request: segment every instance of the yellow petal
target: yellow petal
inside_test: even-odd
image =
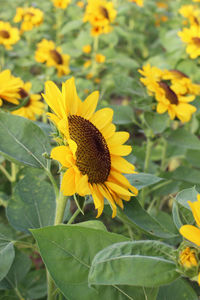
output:
[[[96,108],[98,101],[99,96],[99,92],[97,91],[94,92],[88,96],[82,104],[81,112],[81,116],[86,119],[89,119],[93,114]]]
[[[75,159],[76,157],[77,146],[76,142],[71,139],[69,139],[68,142],[71,152],[72,150],[73,156]]]
[[[129,138],[129,136],[130,136],[128,132],[116,132],[112,137],[107,140],[107,144],[110,145],[121,145],[125,143]]]
[[[119,194],[127,196],[133,196],[133,194],[132,193],[128,191],[129,190],[115,183],[111,182],[107,181],[109,182],[106,182],[106,186],[113,191],[118,194]]]
[[[76,190],[79,195],[84,196],[90,194],[90,192],[88,184],[88,177],[89,176],[85,175],[80,174],[80,173],[79,171],[80,176],[79,179],[78,183],[76,180]]]
[[[112,136],[113,136],[114,132],[115,134],[116,126],[114,124],[110,123],[109,125],[101,129],[101,132],[104,137],[106,140]]]
[[[194,226],[190,225],[184,225],[180,228],[179,232],[180,230],[181,235],[185,238],[198,246],[200,246],[200,229]]]
[[[117,212],[116,204],[115,203],[112,196],[111,195],[108,189],[104,188],[102,185],[98,184],[97,186],[100,192],[103,196],[104,197],[108,200],[111,206],[113,211],[112,216],[113,219],[116,216]]]
[[[69,148],[70,147],[64,146],[60,146],[53,148],[51,152],[51,158],[52,158],[60,162],[62,166],[69,168],[74,162],[72,155],[72,153]]]
[[[119,172],[128,174],[135,173],[135,169],[134,165],[133,165],[123,158],[119,156],[116,156],[112,155],[111,158],[111,167],[117,171],[119,171]]]
[[[200,202],[198,201],[193,202],[189,201],[188,202],[192,210],[193,215],[196,222],[199,227],[200,227]]]
[[[45,100],[52,110],[61,118],[65,116],[66,115],[62,99],[62,95],[60,91],[56,85],[51,81],[47,81],[45,84],[45,94],[43,94],[43,96]]]
[[[92,123],[100,130],[105,127],[110,123],[111,123],[113,116],[113,110],[109,108],[106,108],[99,110],[90,118],[90,122]]]
[[[162,114],[167,111],[167,105],[166,105],[161,102],[159,102],[157,106],[157,112],[160,114]]]
[[[68,140],[69,136],[69,133],[68,120],[69,119],[66,118],[62,119],[58,122],[57,127],[62,134],[65,135],[65,136]]]
[[[91,185],[90,183],[90,188],[91,192],[94,202],[95,207],[98,211],[98,213],[96,217],[97,218],[102,214],[104,207],[104,198],[103,196],[99,191],[96,185],[96,184]]]
[[[132,147],[128,145],[110,145],[109,148],[110,154],[114,155],[125,156],[129,155],[131,153],[132,149]]]
[[[200,273],[198,273],[198,283],[200,287]]]
[[[69,109],[69,113],[72,115],[76,115],[78,110],[79,99],[77,94],[74,77],[72,77],[65,82],[63,90],[64,94],[65,102],[66,107]]]
[[[74,194],[75,194],[76,191],[75,186],[75,172],[73,168],[72,167],[68,169],[64,174],[62,179],[61,188],[62,191],[65,196],[70,196]]]

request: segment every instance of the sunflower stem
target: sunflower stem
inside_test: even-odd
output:
[[[161,171],[165,171],[166,163],[166,156],[167,146],[167,142],[163,137],[163,147],[162,151],[161,164],[160,169]]]
[[[7,178],[10,182],[12,182],[12,178],[11,174],[8,173],[8,172],[3,165],[0,165],[0,170]]]
[[[24,298],[17,287],[15,288],[14,289],[14,290],[16,294],[20,300],[24,300]]]
[[[81,211],[80,210],[78,207],[77,209],[74,213],[70,219],[67,223],[68,225],[73,223],[73,222]]]
[[[56,182],[52,174],[49,169],[46,169],[46,172],[54,188],[55,193],[56,197],[57,200],[59,196],[59,190]]]

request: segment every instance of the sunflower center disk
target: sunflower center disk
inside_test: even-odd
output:
[[[171,104],[178,105],[179,101],[178,103],[178,98],[176,94],[165,82],[161,81],[160,80],[159,85],[163,90],[164,90],[166,98],[168,99]]]
[[[55,62],[60,65],[63,64],[63,60],[61,55],[58,51],[54,50],[50,50],[50,55]]]
[[[100,131],[89,121],[79,116],[72,115],[68,117],[69,125],[69,133],[72,140],[76,142],[77,146],[76,157],[76,164],[78,168],[83,175],[87,174],[90,183],[104,183],[107,179],[109,175],[111,167],[111,162],[110,153],[108,147],[104,138]]]
[[[11,36],[10,35],[8,31],[4,30],[0,30],[0,37],[7,39]]]

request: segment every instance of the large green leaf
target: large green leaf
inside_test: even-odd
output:
[[[83,227],[78,225],[57,225],[59,226],[44,227],[46,228],[31,230],[38,244],[39,249],[44,262],[56,284],[68,300],[101,300],[103,296],[105,299],[128,300],[126,299],[141,300],[145,299],[143,291],[143,298],[135,298],[135,287],[133,288],[126,286],[109,286],[90,288],[88,286],[88,275],[92,261],[96,253],[113,243],[125,241],[128,239],[123,236],[96,229]],[[138,289],[138,294],[142,294],[141,289]],[[152,292],[150,288],[147,293],[151,294]],[[152,296],[151,298],[145,298],[148,299],[156,299]]]
[[[190,168],[192,167],[181,166],[180,167],[176,169],[173,173],[172,178],[179,181],[188,182],[194,184],[199,184],[200,182],[200,171],[195,169]]]
[[[89,275],[89,283],[92,285],[128,285],[139,286],[154,287],[169,283],[175,280],[179,275],[176,270],[176,265],[173,260],[175,257],[175,252],[173,248],[163,243],[155,241],[132,241],[128,242],[124,242],[111,245],[96,254],[92,262]]]
[[[46,159],[41,155],[46,152],[50,153],[50,146],[48,138],[42,130],[35,124],[31,121],[27,119],[4,112],[0,112],[0,135],[1,139],[0,148],[0,153],[10,160],[34,167],[41,168],[41,167],[46,168],[47,164]]]
[[[55,196],[53,188],[48,182],[40,180],[40,177],[36,176],[37,172],[34,177],[34,172],[26,172],[26,176],[16,184],[12,198],[9,202],[6,208],[7,217],[11,225],[17,230],[28,232],[30,228],[38,228],[50,225],[53,225],[54,222],[56,205],[55,200]]]
[[[200,150],[200,140],[194,135],[183,128],[180,128],[172,132],[168,138],[168,142],[169,142],[176,145],[189,149]]]
[[[13,234],[9,227],[3,224],[0,224],[0,280],[2,280],[7,274],[13,262],[15,255],[15,251],[13,245]]]
[[[192,287],[186,280],[180,278],[175,281],[171,283],[172,284],[166,286],[160,287],[159,292],[157,298],[157,300],[198,300],[199,298],[198,296]]]
[[[133,185],[139,190],[140,190],[145,187],[155,184],[164,179],[159,177],[158,177],[152,174],[144,173],[141,173],[137,174],[127,174],[126,176],[132,185]]]
[[[30,269],[31,265],[31,261],[27,255],[19,251],[16,251],[16,253],[15,258],[11,267],[9,271],[2,281],[0,283],[0,289],[13,289],[18,286],[21,281],[23,280]]]
[[[136,227],[143,231],[149,235],[156,237],[163,238],[171,238],[176,237],[176,233],[175,235],[174,232],[171,232],[155,219],[151,216],[142,208],[137,199],[133,197],[129,202],[125,202],[124,205],[124,211],[118,210],[118,214],[119,218],[123,218],[123,221],[131,226]]]

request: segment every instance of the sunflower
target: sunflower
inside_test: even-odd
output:
[[[37,45],[37,49],[35,54],[35,58],[37,62],[44,63],[46,62],[46,65],[50,67],[52,66],[56,68],[58,73],[59,78],[60,77],[64,75],[66,75],[70,73],[69,64],[70,56],[67,54],[62,54],[61,48],[60,47],[56,47],[53,41],[49,41],[45,39],[44,39]]]
[[[73,77],[62,84],[62,93],[52,81],[46,82],[45,87],[46,94],[42,95],[55,114],[49,113],[49,116],[63,136],[64,144],[53,149],[50,156],[61,163],[62,167],[67,169],[62,177],[61,189],[64,195],[69,196],[77,193],[82,196],[88,195],[92,195],[95,207],[98,211],[97,217],[101,216],[104,206],[104,198],[108,199],[113,211],[112,217],[116,217],[116,204],[123,208],[123,200],[127,201],[138,193],[137,189],[133,187],[122,173],[134,173],[134,166],[125,160],[122,156],[128,155],[131,151],[131,146],[123,145],[128,139],[130,135],[126,132],[115,132],[116,128],[112,123],[113,111],[109,108],[105,108],[95,112],[99,95],[97,91],[90,94],[83,103],[78,97]]]
[[[32,7],[22,8],[23,7],[18,7],[14,18],[14,22],[17,23],[22,22],[21,25],[21,30],[22,32],[27,31],[29,31],[33,29],[33,27],[36,27],[40,25],[43,21],[43,12],[40,10],[36,8]]]
[[[184,28],[182,31],[178,32],[178,34],[182,41],[187,44],[186,51],[189,54],[190,58],[194,59],[200,56],[200,26],[199,26],[194,25],[189,28]]]
[[[19,109],[13,111],[12,114],[21,116],[31,120],[36,120],[36,116],[38,116],[42,114],[44,110],[44,103],[41,102],[41,95],[37,94],[30,94],[31,84],[30,82],[26,82],[28,83],[24,83],[22,87],[20,88],[18,93],[19,93],[21,101],[26,98],[28,97],[28,100],[24,106],[19,108]]]
[[[9,22],[6,22],[0,21],[0,44],[4,45],[7,50],[8,50],[12,49],[12,45],[16,44],[20,38],[19,31],[17,28],[11,26]]]
[[[68,7],[67,6],[71,3],[71,0],[52,0],[55,7],[58,8],[64,9]]]
[[[108,2],[105,0],[88,0],[88,4],[87,4],[85,13],[83,21],[85,22],[89,22],[92,26],[91,34],[93,35],[97,35],[110,32],[111,30],[110,24],[115,20],[117,12],[116,11],[113,6],[113,2]]]
[[[184,17],[189,20],[191,25],[199,25],[200,17],[200,11],[197,7],[196,5],[184,5],[179,9],[179,13]]]
[[[143,0],[129,0],[129,2],[131,2],[135,3],[139,6],[142,7],[144,5]]]
[[[13,104],[19,104],[19,100],[20,96],[18,92],[19,92],[20,88],[23,84],[23,82],[20,78],[16,77],[15,77],[11,74],[10,70],[3,70],[5,71],[0,72],[0,106],[4,105],[3,104],[3,101],[6,101]]]
[[[106,59],[106,58],[103,54],[97,53],[95,56],[95,61],[98,63],[104,63]]]
[[[196,107],[188,103],[195,99],[195,95],[199,94],[200,90],[198,85],[192,85],[191,81],[186,80],[181,72],[174,70],[170,71],[166,70],[161,70],[155,67],[151,67],[148,63],[148,65],[143,67],[144,68],[138,71],[145,77],[140,79],[142,83],[146,86],[149,94],[155,97],[158,103],[157,106],[157,112],[160,114],[167,112],[172,120],[176,117],[183,122],[188,122],[191,118],[192,114],[196,111]]]

